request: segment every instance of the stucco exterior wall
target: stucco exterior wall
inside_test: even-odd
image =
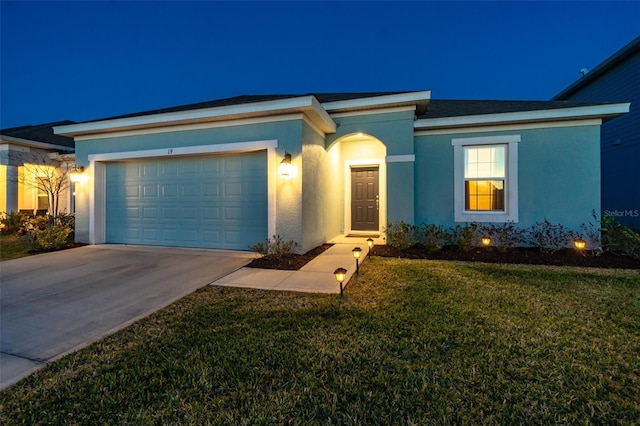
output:
[[[293,162],[300,171],[302,159],[302,120],[288,120],[282,121],[234,126],[134,135],[76,141],[76,163],[89,167],[89,155],[187,147],[272,140],[277,140],[277,167],[284,155],[285,151],[291,153]],[[299,175],[296,179],[284,179],[274,170],[276,182],[276,234],[301,243],[303,239],[301,210],[302,204],[302,180]],[[88,181],[76,187],[76,242],[89,242],[90,188],[95,182]],[[87,174],[91,175],[92,171],[87,169]]]
[[[340,232],[340,215],[335,203],[340,186],[335,177],[339,164],[324,148],[324,138],[305,123],[303,127],[302,166],[302,221],[303,227],[302,252],[305,252],[326,242]]]
[[[385,145],[386,151],[386,157],[393,156],[410,156],[414,154],[414,131],[413,127],[415,111],[407,111],[338,117],[334,119],[338,125],[337,133],[327,137],[327,147],[344,136],[360,132],[373,136]],[[414,165],[412,161],[386,163],[386,219],[399,218],[414,223]],[[349,155],[349,159],[365,158],[369,155],[379,155],[379,151],[375,150],[371,153],[367,152],[366,144],[360,147],[353,145],[343,150],[343,156]]]
[[[600,174],[599,126],[583,126],[547,128],[498,132],[456,133],[416,137],[415,186],[416,223],[433,223],[447,227],[454,226],[454,160],[452,139],[517,134],[522,137],[518,147],[518,196],[519,226],[525,228],[545,219],[577,230],[581,224],[592,220],[592,211],[600,212]]]

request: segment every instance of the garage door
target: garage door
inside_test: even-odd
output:
[[[108,163],[106,167],[106,242],[111,243],[155,245],[248,250],[249,246],[267,238],[267,189],[266,150],[243,154],[140,160]]]

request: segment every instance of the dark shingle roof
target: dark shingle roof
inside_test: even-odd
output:
[[[37,125],[31,125],[9,128],[0,130],[0,134],[4,136],[57,145],[72,148],[76,147],[73,138],[54,134],[52,127],[64,125],[75,124],[74,121],[67,120]]]
[[[248,95],[244,95],[228,98],[189,104],[128,114],[110,117],[97,120],[91,120],[86,122],[100,121],[143,116],[194,110],[230,106],[262,102],[285,99],[308,96],[315,96],[317,100],[321,103],[340,101],[397,94],[411,92],[366,92],[364,93],[317,93],[295,94]]]
[[[604,103],[595,103],[568,101],[513,101],[509,100],[505,101],[501,100],[445,100],[431,99],[429,103],[427,112],[418,118],[424,119],[465,116],[531,111],[557,109],[601,105]]]

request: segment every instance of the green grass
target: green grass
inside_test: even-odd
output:
[[[15,259],[31,255],[28,251],[32,248],[31,247],[27,240],[22,237],[14,235],[9,235],[0,233],[0,261]]]
[[[640,423],[640,270],[605,270],[373,258],[365,261],[360,274],[346,288],[345,297],[208,287],[96,344],[53,363],[0,395],[1,424],[304,424],[590,424]]]

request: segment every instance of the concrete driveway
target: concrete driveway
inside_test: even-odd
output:
[[[0,389],[6,388],[51,361],[100,339],[208,284],[238,269],[255,257],[253,253],[229,251],[140,246],[97,245],[44,254],[0,263]]]

